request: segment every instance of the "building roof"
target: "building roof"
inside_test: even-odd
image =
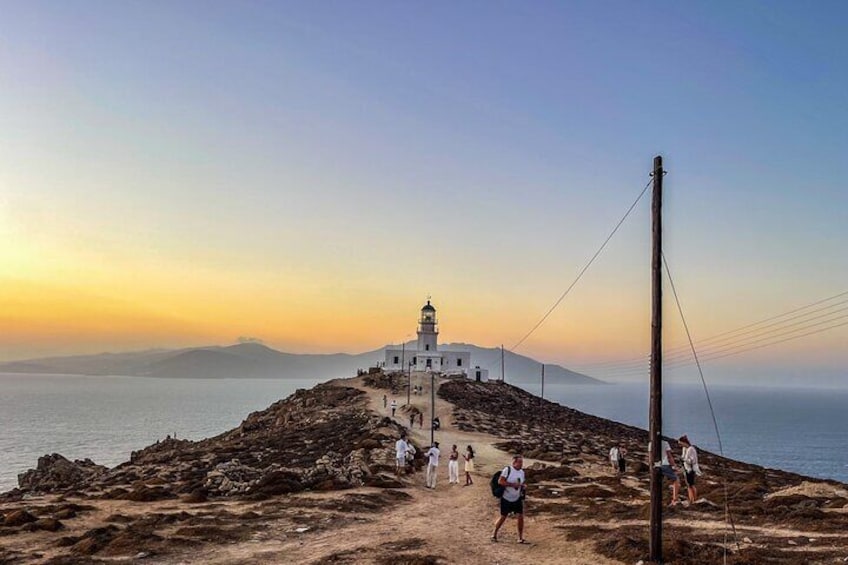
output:
[[[431,311],[435,312],[436,311],[434,307],[430,304],[430,300],[428,300],[426,305],[422,307],[422,311]]]

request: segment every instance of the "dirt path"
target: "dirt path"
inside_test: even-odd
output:
[[[503,526],[497,543],[491,541],[490,536],[498,506],[489,489],[488,480],[492,473],[509,462],[509,455],[491,445],[497,439],[485,434],[462,432],[452,429],[451,404],[437,398],[436,413],[442,423],[442,429],[435,434],[443,450],[436,490],[426,489],[423,471],[403,478],[412,499],[382,512],[375,521],[364,520],[314,533],[293,534],[291,530],[269,531],[250,543],[227,546],[212,546],[195,558],[210,564],[289,562],[366,562],[404,550],[414,550],[416,555],[437,557],[451,563],[492,564],[528,563],[584,565],[590,563],[602,565],[616,563],[594,552],[587,541],[569,542],[550,520],[533,517],[532,502],[528,504],[525,532],[529,545],[517,544],[517,522],[511,517]],[[454,443],[462,450],[470,443],[476,451],[474,485],[464,486],[464,473],[460,464],[461,485],[448,484],[447,454]],[[421,447],[429,446],[430,394],[428,379],[421,379],[425,391],[420,395],[411,395],[412,406],[424,412],[425,429],[421,429],[417,419],[410,438]],[[361,379],[345,380],[342,384],[359,388],[369,394],[369,408],[380,414],[390,415],[391,394],[387,399],[387,408],[383,407],[383,391],[366,388]],[[405,395],[396,397],[398,404],[395,419],[408,427],[409,419]],[[333,499],[338,493],[320,493],[313,497]],[[370,493],[373,489],[358,489],[354,492]]]

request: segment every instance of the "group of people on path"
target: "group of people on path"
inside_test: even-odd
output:
[[[688,504],[694,504],[697,499],[696,477],[702,475],[698,462],[697,450],[688,439],[686,434],[677,439],[682,448],[681,457],[683,465],[683,474],[687,489]],[[663,440],[661,444],[661,460],[654,463],[653,467],[659,467],[662,476],[672,483],[672,495],[671,506],[677,505],[679,500],[680,480],[678,473],[678,466],[668,441]],[[648,457],[650,460],[651,444],[649,441],[648,452]]]
[[[448,468],[449,484],[459,484],[459,460],[460,456],[464,459],[465,487],[474,483],[471,474],[474,470],[474,451],[471,445],[467,446],[465,453],[460,455],[457,445],[453,445],[448,457]],[[396,474],[399,476],[403,474],[414,457],[416,450],[412,443],[407,440],[407,436],[404,431],[396,443]],[[438,441],[434,441],[433,445],[424,454],[428,461],[425,484],[427,488],[436,489],[438,468],[441,452]]]

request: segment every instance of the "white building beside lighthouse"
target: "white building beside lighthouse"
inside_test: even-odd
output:
[[[428,300],[426,305],[422,307],[418,322],[417,339],[416,345],[412,347],[390,345],[385,348],[385,360],[384,369],[389,370],[406,370],[468,375],[471,368],[471,355],[469,351],[447,351],[439,352],[438,347],[438,323],[435,309]]]

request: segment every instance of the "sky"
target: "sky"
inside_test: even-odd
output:
[[[287,352],[361,352],[412,338],[419,309],[430,295],[441,320],[441,341],[513,348],[578,276],[645,186],[656,154],[664,158],[664,251],[693,340],[699,341],[848,291],[848,160],[848,37],[843,33],[848,4],[823,1],[811,6],[790,2],[425,2],[52,2],[1,0],[0,47],[0,359],[233,343],[242,335]],[[608,369],[647,354],[650,334],[650,195],[648,191],[563,302],[516,352],[603,378],[640,379],[644,372]],[[848,325],[705,363],[718,380],[848,384]],[[665,286],[665,345],[671,350],[687,342],[669,286]],[[668,373],[682,382],[694,378],[691,364]]]

